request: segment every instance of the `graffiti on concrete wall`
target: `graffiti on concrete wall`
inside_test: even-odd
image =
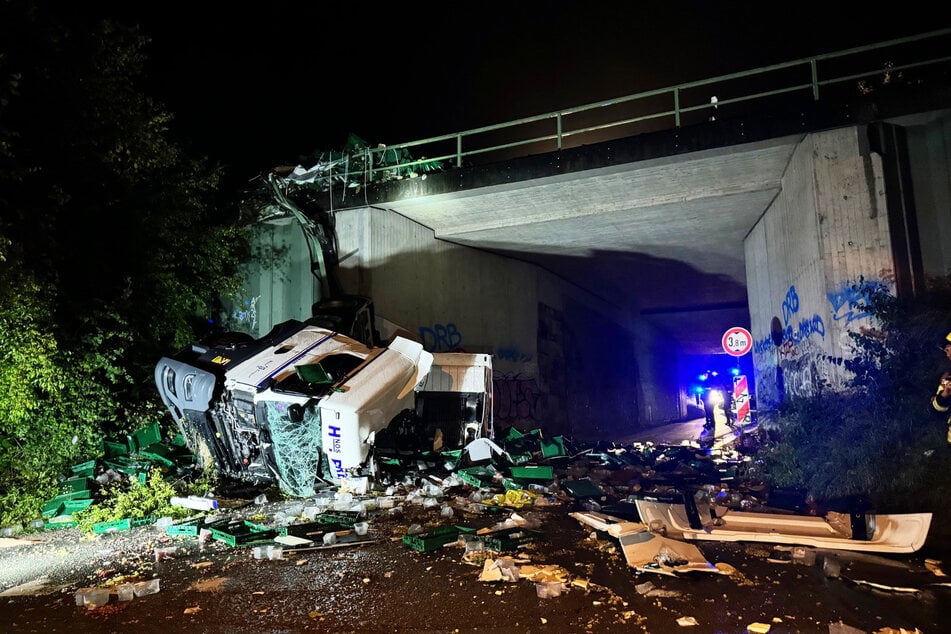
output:
[[[463,336],[454,323],[440,324],[436,323],[432,327],[422,326],[419,329],[419,333],[420,339],[425,349],[431,352],[448,352],[461,350]]]
[[[498,359],[511,362],[520,363],[528,362],[532,360],[532,355],[523,352],[515,345],[498,347],[494,356]]]
[[[784,359],[781,364],[784,381],[785,395],[797,397],[805,397],[814,395],[827,390],[838,390],[844,388],[847,380],[844,365],[845,359],[840,356],[834,356],[827,354],[817,346],[805,346],[795,358]]]
[[[494,399],[494,418],[496,423],[510,423],[526,421],[539,422],[541,418],[540,405],[540,392],[536,379],[516,373],[508,374],[502,374],[496,373],[493,378]]]
[[[871,315],[865,308],[867,301],[873,292],[887,289],[883,281],[865,281],[851,284],[845,283],[841,284],[838,289],[828,293],[828,299],[832,308],[832,319],[848,324],[859,320],[868,319]]]
[[[785,324],[789,324],[790,320],[794,314],[798,313],[799,307],[799,298],[795,286],[790,286],[783,301],[782,305],[783,323]]]
[[[774,344],[770,335],[769,335],[753,341],[753,351],[754,355],[771,354],[774,348]]]
[[[846,383],[845,359],[851,352],[851,340],[846,329],[841,331],[837,345],[843,352],[843,357],[828,353],[826,339],[826,318],[844,327],[872,317],[864,307],[873,291],[887,290],[888,271],[881,271],[878,279],[842,283],[826,294],[828,309],[824,306],[810,315],[794,285],[790,286],[779,308],[782,316],[782,330],[779,345],[770,333],[755,340],[753,350],[756,365],[759,369],[758,389],[761,402],[778,403],[786,396],[810,396],[827,389],[841,389]]]
[[[257,313],[256,306],[260,295],[241,300],[237,302],[230,315],[231,324],[229,325],[229,329],[252,333],[256,333],[257,325]]]
[[[799,315],[800,303],[797,291],[795,286],[790,286],[782,305],[782,309],[784,328],[782,340],[787,352],[795,355],[795,347],[815,334],[824,339],[826,333],[824,321],[818,313],[814,314],[810,317]],[[785,346],[788,342],[792,345]]]

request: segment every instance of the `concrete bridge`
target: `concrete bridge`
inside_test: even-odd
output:
[[[586,119],[579,129],[596,135],[592,143],[565,133],[564,119],[597,108],[577,109],[520,122],[530,126],[557,117],[558,134],[537,136],[518,153],[505,141],[491,140],[488,150],[448,153],[456,166],[414,178],[368,180],[359,187],[325,186],[320,204],[335,217],[342,281],[347,291],[372,296],[383,323],[412,332],[431,350],[461,349],[494,354],[496,374],[496,425],[541,426],[553,433],[617,434],[689,415],[692,372],[710,366],[737,366],[752,379],[761,409],[776,404],[787,395],[808,394],[819,382],[842,383],[842,358],[850,356],[847,333],[870,323],[850,306],[858,281],[886,285],[898,293],[915,293],[927,275],[951,273],[951,107],[948,66],[906,66],[900,81],[877,65],[865,92],[855,75],[838,83],[839,93],[817,79],[813,58],[811,91],[765,95],[769,103],[751,109],[746,98],[707,100],[706,96],[742,74],[673,88],[675,125],[657,125],[657,116],[622,114],[623,125],[605,137],[607,125]],[[721,335],[732,326],[748,327],[754,339],[751,353],[737,358],[722,354]],[[682,101],[689,89],[703,97],[692,106]],[[256,307],[265,322],[272,296]],[[461,143],[462,135],[447,135],[435,141]],[[545,142],[557,142],[556,149],[535,151]],[[495,128],[469,132],[494,135]]]

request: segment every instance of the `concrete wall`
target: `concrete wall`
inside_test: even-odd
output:
[[[260,223],[252,227],[251,246],[254,260],[244,267],[245,284],[243,293],[239,296],[222,299],[224,307],[223,325],[228,329],[247,333],[255,337],[264,336],[275,324],[291,319],[304,320],[311,316],[313,303],[321,297],[317,279],[310,271],[310,255],[300,224],[289,218],[280,221]]]
[[[923,268],[926,275],[951,275],[951,167],[951,113],[942,112],[924,121],[914,122],[906,126],[909,157],[912,175],[914,200],[916,209]]]
[[[759,408],[774,406],[784,397],[811,395],[822,389],[841,386],[846,377],[842,361],[852,355],[848,333],[868,325],[869,316],[850,308],[849,300],[856,298],[856,283],[892,285],[893,272],[887,218],[884,210],[884,186],[880,156],[867,150],[864,128],[847,128],[806,135],[796,150],[782,179],[782,190],[744,243]],[[775,329],[779,346],[775,345],[771,331]]]
[[[378,317],[418,338],[431,351],[461,350],[492,354],[495,373],[495,423],[497,430],[513,424],[522,429],[541,427],[551,434],[590,435],[607,429],[616,434],[635,429],[638,421],[638,396],[637,368],[631,336],[619,309],[530,264],[438,240],[430,229],[385,209],[367,207],[335,213],[340,257],[340,278],[345,291],[373,297]]]

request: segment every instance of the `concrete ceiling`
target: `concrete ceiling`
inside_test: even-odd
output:
[[[494,185],[427,195],[410,195],[382,205],[432,229],[437,238],[535,263],[613,304],[644,316],[677,339],[687,355],[721,353],[720,337],[729,326],[749,326],[743,240],[779,192],[782,177],[802,134],[774,139]]]

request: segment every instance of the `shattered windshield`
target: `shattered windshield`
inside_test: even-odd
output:
[[[273,445],[272,446],[278,473],[279,483],[282,490],[291,495],[299,497],[306,497],[314,495],[314,484],[321,476],[321,420],[319,408],[314,406],[304,406],[275,401],[265,401],[263,403]]]

